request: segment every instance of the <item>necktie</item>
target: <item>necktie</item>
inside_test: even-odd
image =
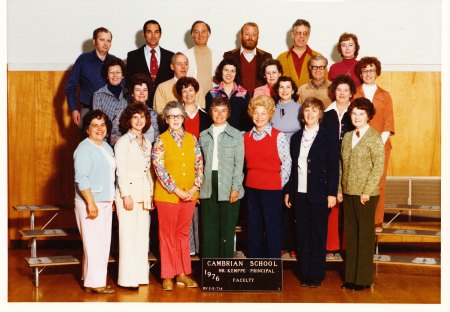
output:
[[[360,136],[360,134],[359,130],[356,130],[356,135],[359,139]]]
[[[158,63],[155,54],[155,50],[153,49],[151,49],[150,70],[151,76],[151,77],[153,81],[155,81],[158,70]]]

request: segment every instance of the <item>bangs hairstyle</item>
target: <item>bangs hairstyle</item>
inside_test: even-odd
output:
[[[122,74],[124,77],[125,73],[126,66],[125,63],[119,58],[115,57],[111,57],[106,59],[102,66],[102,74],[105,79],[109,78],[108,77],[108,72],[110,67],[115,66],[117,65],[121,67]]]
[[[137,103],[133,102],[128,105],[124,110],[121,115],[119,119],[119,129],[122,135],[126,134],[132,127],[131,124],[131,120],[134,114],[144,114],[145,118],[145,125],[142,131],[143,133],[147,132],[151,125],[150,114],[147,106],[141,103]]]
[[[143,85],[141,84],[146,84],[148,89],[152,88],[151,87],[151,82],[149,76],[145,74],[141,73],[137,73],[132,75],[129,82],[127,83],[128,89],[130,92],[131,94],[134,90],[134,87],[138,85],[139,86]]]
[[[376,69],[377,76],[380,76],[381,72],[381,62],[375,57],[363,57],[358,63],[356,67],[355,68],[355,73],[359,76],[361,76],[362,72],[362,69],[366,68],[369,65],[375,65]]]
[[[176,91],[180,98],[182,97],[182,90],[191,86],[193,87],[196,93],[199,91],[199,84],[197,80],[195,78],[191,77],[183,77],[179,79],[178,79],[175,86]]]
[[[240,64],[239,64],[232,58],[227,57],[229,58],[224,58],[219,64],[216,69],[214,77],[214,81],[218,84],[223,81],[222,73],[224,66],[229,65],[233,65],[236,69],[236,75],[234,81],[236,84],[240,85],[241,83],[241,77]]]
[[[356,87],[353,80],[350,76],[344,75],[339,75],[333,80],[331,84],[328,88],[328,96],[333,102],[336,101],[336,91],[337,87],[341,84],[346,84],[349,86],[351,95],[350,100],[356,92]]]
[[[374,106],[370,100],[364,97],[361,97],[352,101],[348,109],[349,114],[351,115],[353,109],[357,108],[357,109],[366,111],[369,121],[374,117],[376,111],[375,110]]]
[[[259,73],[261,79],[265,80],[265,75],[266,67],[273,65],[275,65],[280,74],[283,75],[283,68],[279,60],[275,59],[266,59],[262,64]]]
[[[82,128],[81,130],[84,137],[87,137],[87,130],[89,127],[93,119],[99,119],[99,120],[103,119],[105,122],[107,129],[107,136],[111,133],[112,125],[112,123],[108,117],[103,111],[99,109],[95,109],[95,110],[90,111],[83,117]]]
[[[342,51],[341,44],[343,41],[347,41],[351,39],[354,41],[355,45],[355,50],[354,57],[356,58],[358,55],[360,47],[357,36],[351,33],[343,33],[340,37],[337,44],[337,49],[342,58]]]
[[[217,96],[212,99],[212,102],[209,108],[209,113],[211,117],[213,108],[221,106],[223,106],[227,107],[228,111],[228,117],[230,117],[231,113],[231,106],[228,97],[222,96]]]
[[[324,114],[325,107],[322,101],[319,99],[315,97],[307,97],[302,104],[300,109],[299,112],[298,119],[302,124],[306,124],[306,123],[304,119],[304,113],[307,108],[315,108],[319,109],[320,113],[319,119],[319,123],[321,122]]]
[[[269,116],[273,116],[275,109],[275,103],[273,98],[269,96],[263,95],[258,95],[260,96],[252,97],[249,103],[248,110],[248,112],[247,110],[249,116],[252,117],[255,110],[258,106],[264,107],[267,111],[269,115]]]

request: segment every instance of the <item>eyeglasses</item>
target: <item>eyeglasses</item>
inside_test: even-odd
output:
[[[363,69],[360,71],[364,74],[372,73],[376,73],[376,69]]]
[[[314,70],[325,70],[326,68],[326,66],[311,66],[311,69]]]
[[[309,36],[309,32],[307,31],[302,31],[304,32],[299,31],[295,31],[293,32],[294,36],[300,36],[307,37]]]
[[[182,115],[169,115],[166,117],[170,120],[183,119],[184,119],[184,116]]]
[[[122,71],[108,71],[109,74],[116,75],[121,75],[122,73]]]

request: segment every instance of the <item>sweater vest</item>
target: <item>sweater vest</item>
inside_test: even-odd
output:
[[[171,135],[169,131],[165,131],[160,137],[164,148],[164,166],[166,170],[174,180],[176,186],[180,189],[187,191],[193,187],[195,178],[195,171],[194,167],[196,159],[194,149],[195,151],[195,143],[192,134],[186,132],[182,143],[181,149]],[[159,201],[173,203],[179,203],[179,197],[174,193],[170,193],[164,188],[159,180],[155,184],[154,200]],[[196,192],[194,200],[198,197],[198,192]]]
[[[256,80],[256,71],[257,73],[256,64],[256,54],[253,58],[251,62],[248,62],[243,53],[240,54],[241,74],[242,86],[252,95],[257,83]]]
[[[281,173],[281,161],[278,154],[277,142],[277,138],[280,131],[272,127],[272,135],[267,135],[261,140],[257,141],[253,139],[253,135],[249,135],[250,132],[247,132],[244,137],[245,153],[245,158],[247,166],[246,186],[257,189],[272,190],[282,190]]]

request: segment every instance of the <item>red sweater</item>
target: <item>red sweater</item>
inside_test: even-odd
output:
[[[272,135],[266,135],[261,141],[255,141],[249,131],[244,135],[245,157],[247,167],[246,186],[257,189],[272,190],[281,190],[282,186],[281,177],[281,161],[279,157],[277,145],[277,138],[280,131],[272,127]]]
[[[200,129],[200,117],[199,119],[200,112],[197,112],[197,113],[193,119],[191,119],[188,115],[184,122],[184,127],[185,131],[191,133],[195,136],[197,140],[199,139]]]
[[[241,70],[241,74],[242,86],[248,91],[251,96],[252,94],[257,85],[256,76],[257,67],[256,69],[256,56],[253,58],[251,62],[248,62],[242,52],[240,56]]]

